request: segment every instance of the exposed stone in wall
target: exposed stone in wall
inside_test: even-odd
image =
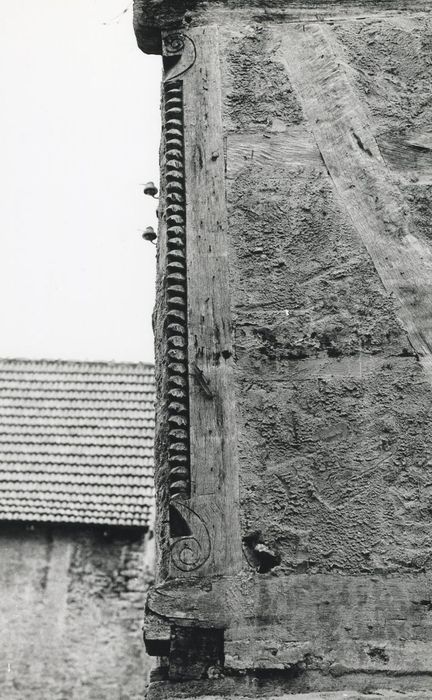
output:
[[[152,543],[138,530],[106,529],[38,525],[34,526],[3,524],[0,530],[0,617],[2,621],[0,632],[2,667],[0,678],[0,696],[7,700],[143,700],[148,672],[152,663],[143,650],[141,630],[145,595],[152,578]]]

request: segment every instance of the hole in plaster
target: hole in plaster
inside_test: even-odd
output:
[[[261,541],[261,531],[254,531],[245,536],[243,540],[245,555],[251,567],[255,568],[256,572],[262,574],[267,573],[280,564],[281,560],[281,556],[276,552],[268,547],[265,543]]]

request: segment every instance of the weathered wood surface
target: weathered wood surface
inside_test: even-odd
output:
[[[393,170],[406,178],[410,181],[420,185],[432,184],[432,124],[431,127],[431,132],[416,132],[403,136],[391,133],[387,133],[376,137],[381,152],[388,166]]]
[[[167,280],[167,224],[165,215],[167,202],[166,197],[166,184],[164,176],[165,164],[163,142],[160,148],[160,168],[161,172],[159,201],[157,210],[158,214],[157,258],[156,269],[156,299],[152,317],[155,347],[155,371],[156,391],[155,414],[155,475],[156,499],[158,504],[155,521],[155,533],[158,544],[169,542],[169,530],[167,498],[168,494],[166,466],[168,460],[167,445],[167,392],[168,388],[167,377],[167,339],[165,330],[167,313],[167,301],[165,291]],[[156,575],[164,579],[167,574],[169,553],[165,546],[159,546],[157,553]]]
[[[364,0],[360,2],[346,0],[342,2],[307,0],[300,0],[287,3],[286,0],[271,0],[263,5],[262,0],[251,0],[246,4],[241,0],[221,0],[210,3],[201,1],[194,4],[194,16],[188,15],[192,25],[215,24],[229,24],[233,21],[254,22],[263,22],[276,21],[293,22],[342,21],[346,19],[362,19],[366,16],[387,17],[403,12],[418,13],[430,11],[430,0]],[[171,27],[177,22],[180,26],[185,10],[184,5],[177,6],[170,0],[155,3],[154,0],[134,0],[134,27],[139,47],[146,53],[161,53],[160,31]]]
[[[233,573],[241,567],[241,552],[238,519],[238,474],[232,374],[233,361],[226,245],[227,229],[218,46],[215,28],[193,29],[191,35],[176,31],[163,34],[162,40],[166,69],[164,79],[164,145],[161,155],[162,178],[158,254],[158,290],[156,328],[158,401],[157,440],[157,488],[159,512],[158,530],[162,553],[159,569],[160,578],[227,573]],[[154,631],[154,647],[159,645],[159,631]]]
[[[159,517],[159,539],[162,544],[160,578],[227,573],[233,573],[241,567],[241,552],[238,519],[238,474],[232,374],[233,361],[226,247],[226,215],[219,65],[217,33],[214,28],[193,29],[190,34],[175,31],[163,34],[162,41],[166,67],[164,78],[164,146],[161,159],[162,179],[160,211],[158,274],[159,284],[156,323],[159,399],[158,403],[157,474]],[[160,643],[159,630],[148,633],[155,649]]]
[[[248,134],[228,134],[226,142],[227,177],[234,178],[247,166],[257,166],[264,172],[296,165],[325,169],[323,160],[312,132],[302,126],[276,128]],[[406,136],[390,133],[375,135],[376,142],[386,164],[395,174],[403,177],[406,181],[421,185],[432,184],[432,132],[416,133]]]
[[[379,0],[365,0],[361,2],[350,1],[336,2],[321,2],[304,0],[288,3],[284,0],[277,0],[264,4],[258,0],[248,2],[247,6],[240,0],[234,0],[227,2],[221,1],[213,4],[205,13],[205,21],[229,25],[232,21],[249,22],[260,22],[264,24],[277,22],[292,23],[340,22],[365,19],[366,17],[387,18],[408,12],[413,13],[425,13],[430,11],[430,0]],[[201,23],[204,18],[204,11],[198,16]]]
[[[314,135],[318,148],[349,217],[367,248],[384,286],[389,293],[393,294],[398,303],[400,317],[428,376],[432,380],[432,250],[427,243],[414,235],[410,230],[408,210],[400,190],[385,162],[362,107],[345,73],[337,45],[328,26],[307,24],[300,26],[286,26],[281,33],[280,59],[284,64]]]
[[[288,694],[266,695],[267,700],[430,700],[430,695],[429,691],[404,692],[403,694],[389,690],[370,691],[365,694],[360,692],[347,690],[348,691],[300,693]],[[178,694],[178,690],[173,696],[173,688],[166,684],[160,683],[158,688],[157,684],[153,684],[147,700],[191,700],[198,696],[194,693],[193,697],[187,693]],[[199,695],[200,700],[231,700],[234,696],[230,694],[223,693],[216,695]],[[235,694],[235,700],[250,700],[251,696],[241,695]],[[207,680],[206,685],[211,692],[212,688]]]
[[[178,581],[156,588],[149,597],[149,613],[157,618],[168,620],[178,626],[211,626],[224,629],[225,669],[285,669],[312,659],[319,668],[330,668],[334,675],[364,672],[375,672],[432,674],[432,577],[428,575],[383,577],[324,575],[305,575],[280,578],[254,575],[202,581]]]
[[[270,131],[245,134],[230,134],[227,138],[227,177],[236,177],[245,166],[251,165],[266,169],[285,168],[287,163],[320,167],[324,167],[321,156],[311,133],[302,126],[298,127],[294,126],[287,129],[280,133]]]
[[[191,30],[188,34],[196,49],[196,61],[184,77],[185,166],[187,196],[187,252],[190,425],[191,498],[187,505],[201,518],[208,533],[211,550],[207,562],[197,571],[199,575],[235,572],[242,562],[238,518],[238,472],[232,371],[233,361],[226,240],[227,226],[221,109],[221,88],[217,30],[214,26]]]

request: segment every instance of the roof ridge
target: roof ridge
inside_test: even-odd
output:
[[[138,361],[94,360],[53,359],[45,358],[28,358],[0,357],[0,364],[39,364],[59,366],[71,365],[86,366],[122,367],[147,367],[153,370],[154,366],[153,363]]]

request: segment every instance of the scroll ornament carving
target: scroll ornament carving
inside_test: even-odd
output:
[[[165,37],[164,46],[165,52],[172,55],[179,54],[184,50],[185,44],[185,40],[183,35],[179,33],[170,34]]]
[[[195,570],[204,564],[210,556],[211,548],[210,537],[206,525],[197,513],[180,501],[176,501],[171,507],[176,510],[192,530],[192,534],[176,538],[172,541],[171,548],[171,553],[172,561],[176,568],[185,572]]]

